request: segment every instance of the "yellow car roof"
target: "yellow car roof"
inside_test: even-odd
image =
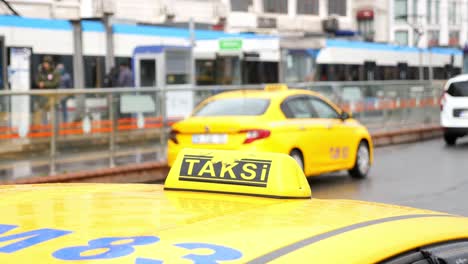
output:
[[[358,201],[313,199],[288,155],[204,150],[185,150],[180,154],[171,170],[165,185],[125,184],[63,184],[6,186],[0,187],[2,216],[0,222],[0,263],[121,263],[144,264],[177,263],[298,263],[306,259],[312,263],[373,263],[404,251],[426,244],[457,239],[468,238],[468,222],[466,218],[426,210]],[[265,197],[266,189],[274,198]]]
[[[0,235],[0,263],[64,263],[68,260],[88,260],[82,263],[134,263],[137,258],[165,261],[169,263],[186,263],[183,257],[191,254],[210,254],[212,248],[220,248],[233,254],[233,263],[244,263],[257,259],[266,258],[284,263],[295,263],[306,257],[315,263],[359,263],[374,262],[425,243],[468,237],[468,223],[466,219],[428,211],[389,205],[344,200],[294,199],[276,199],[238,195],[164,190],[162,185],[66,184],[48,185],[2,186],[0,206],[2,213],[0,232],[7,231]],[[106,252],[105,239],[121,238],[115,242],[128,243],[140,238],[139,245],[134,245],[132,253],[125,252],[108,256],[102,255]],[[301,251],[301,247],[291,250],[285,247],[298,244],[308,250]],[[303,253],[290,261],[283,261],[299,253]],[[366,252],[355,254],[359,248],[366,248]],[[36,241],[25,240],[33,234]],[[18,233],[21,240],[28,243],[18,244]],[[95,245],[99,240],[101,246]]]
[[[209,99],[233,98],[241,97],[262,98],[284,98],[291,95],[302,94],[308,94],[317,96],[322,97],[320,94],[312,91],[300,89],[290,89],[286,90],[271,91],[259,90],[241,90],[229,91],[218,94],[211,97]]]

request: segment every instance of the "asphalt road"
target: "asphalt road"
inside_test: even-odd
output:
[[[314,177],[309,180],[312,191],[312,196],[316,198],[332,198],[355,199],[380,202],[428,209],[461,215],[468,216],[468,138],[460,139],[455,147],[447,147],[442,139],[433,140],[411,144],[399,145],[375,149],[375,162],[368,179],[360,180],[353,180],[343,172]]]

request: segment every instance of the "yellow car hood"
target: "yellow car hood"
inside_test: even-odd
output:
[[[55,184],[51,185],[35,185],[5,186],[0,188],[0,220],[0,263],[133,263],[137,264],[186,263],[261,263],[269,261],[281,263],[298,263],[307,259],[307,263],[371,263],[424,244],[468,237],[468,219],[430,211],[373,203],[342,200],[298,199],[276,199],[237,195],[163,190],[163,185],[70,184]]]

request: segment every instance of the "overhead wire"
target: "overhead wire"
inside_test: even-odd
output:
[[[10,4],[8,1],[4,0],[0,0],[13,14],[17,16],[21,16]]]

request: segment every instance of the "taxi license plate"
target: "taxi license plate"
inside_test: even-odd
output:
[[[194,134],[192,137],[192,143],[195,144],[226,144],[227,142],[227,134]]]
[[[468,118],[468,110],[463,110],[465,111],[461,111],[459,116],[462,118]]]

